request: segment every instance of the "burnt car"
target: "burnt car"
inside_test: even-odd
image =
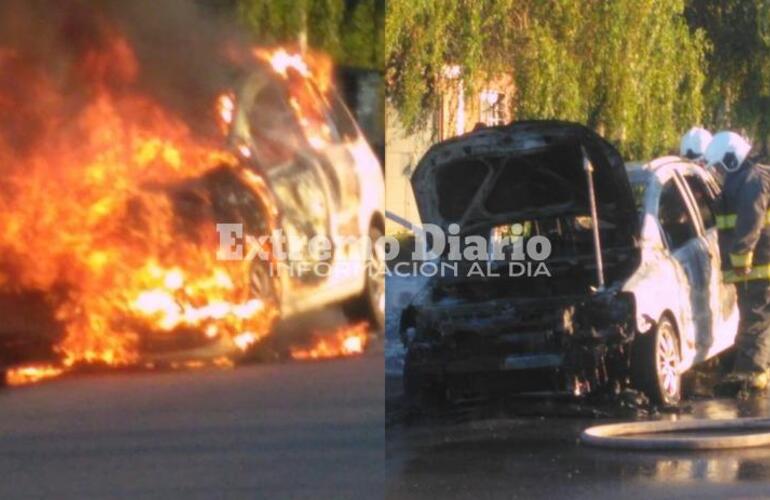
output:
[[[227,98],[226,126],[212,138],[217,144],[216,166],[194,174],[153,178],[138,185],[123,205],[115,208],[112,218],[121,229],[119,237],[98,236],[118,255],[135,255],[136,259],[119,267],[124,284],[116,288],[118,298],[97,311],[100,328],[81,328],[78,336],[69,335],[67,319],[89,317],[76,280],[42,290],[5,286],[12,291],[0,295],[0,305],[5,317],[0,333],[0,368],[38,361],[124,364],[137,362],[158,363],[241,355],[260,340],[275,337],[266,334],[275,321],[327,306],[341,305],[350,318],[368,322],[373,330],[381,328],[384,320],[384,288],[381,256],[368,241],[382,235],[384,184],[381,166],[344,103],[331,86],[321,89],[310,72],[257,63],[234,76]],[[273,245],[268,248],[268,258],[251,254],[248,242],[240,238],[244,253],[238,259],[217,259],[217,224],[240,225],[243,237],[261,238],[281,229],[287,260],[280,261]],[[6,251],[0,263],[6,286],[29,259]],[[325,235],[331,245],[326,255],[308,251],[308,239]],[[163,266],[148,256],[165,255]],[[75,339],[67,349],[61,349],[62,342]],[[111,280],[102,289],[112,293]]]
[[[274,292],[283,317],[341,302],[350,319],[367,319],[376,330],[384,326],[384,284],[382,255],[377,246],[367,243],[377,241],[384,232],[384,180],[381,165],[346,106],[333,88],[321,89],[311,75],[303,75],[288,68],[282,79],[265,71],[254,72],[244,79],[235,98],[234,118],[229,140],[232,147],[245,154],[243,160],[265,179],[274,197],[278,226],[286,237],[288,265],[278,267]],[[308,248],[308,240],[321,235],[332,243],[330,258],[320,257]]]
[[[384,294],[383,259],[376,245],[367,244],[377,240],[384,232],[384,180],[380,164],[348,109],[333,88],[321,89],[312,75],[290,65],[278,71],[266,64],[241,76],[228,102],[227,144],[239,160],[238,166],[224,166],[207,173],[205,177],[177,190],[174,196],[188,206],[178,212],[190,212],[190,204],[210,207],[217,223],[242,225],[242,235],[260,238],[279,230],[284,260],[249,254],[249,244],[241,238],[242,254],[235,259],[249,259],[249,283],[252,295],[276,310],[276,320],[287,319],[322,307],[340,305],[351,320],[368,322],[373,331],[381,329],[384,323]],[[177,335],[149,332],[143,337],[142,354],[144,359],[197,358],[243,351],[233,336],[210,337],[200,328],[183,330]],[[326,255],[315,253],[308,243],[315,237],[323,237],[331,244]]]
[[[636,388],[658,404],[671,404],[681,399],[681,375],[694,365],[712,357],[734,344],[738,320],[735,289],[722,281],[715,212],[718,186],[704,168],[676,157],[661,158],[644,165],[625,165],[617,150],[584,125],[553,121],[531,121],[484,129],[433,146],[420,161],[411,179],[422,221],[448,229],[450,224],[459,224],[461,237],[473,235],[493,239],[504,229],[518,224],[518,238],[545,236],[552,246],[545,274],[511,276],[506,274],[434,276],[401,313],[399,332],[407,349],[404,370],[405,393],[416,402],[448,397],[454,401],[492,392],[592,394]]]

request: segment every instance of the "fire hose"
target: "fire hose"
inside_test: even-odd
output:
[[[581,436],[581,442],[595,447],[647,450],[710,450],[770,446],[770,418],[761,418],[743,418],[712,420],[701,419],[678,421],[654,421],[619,423],[595,426],[585,429]],[[668,435],[677,432],[712,432],[716,435],[688,435],[684,436]],[[660,436],[651,436],[651,434],[665,434]]]

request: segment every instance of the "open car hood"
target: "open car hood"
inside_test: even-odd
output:
[[[452,223],[458,224],[463,234],[476,233],[498,225],[566,214],[590,215],[589,194],[583,162],[583,149],[594,168],[593,175],[599,219],[629,230],[628,236],[636,234],[638,219],[632,192],[621,156],[611,145],[587,127],[574,123],[555,121],[523,121],[504,126],[487,128],[436,144],[420,160],[411,178],[412,185],[422,221],[440,226],[445,230]]]

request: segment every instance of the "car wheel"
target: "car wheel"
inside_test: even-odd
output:
[[[681,398],[682,378],[679,369],[681,358],[676,329],[671,320],[663,315],[653,332],[637,336],[632,347],[632,360],[631,364],[632,380],[635,387],[645,393],[653,403],[668,405],[676,404]]]
[[[256,257],[252,262],[249,271],[249,283],[251,296],[259,299],[265,302],[268,306],[275,307],[278,303],[277,288],[275,284],[275,280],[270,271],[270,263]]]
[[[366,265],[365,287],[362,293],[352,300],[343,304],[343,309],[347,317],[351,320],[367,320],[374,331],[383,331],[385,324],[385,284],[384,276],[385,262],[382,248],[378,248],[374,243],[383,236],[383,231],[375,226],[370,226],[369,237],[371,242],[369,254]]]
[[[277,308],[279,304],[278,286],[274,277],[270,272],[271,264],[256,257],[252,262],[249,269],[249,277],[250,297],[261,299],[268,308]],[[246,349],[236,360],[240,361],[275,361],[285,357],[285,350],[274,333],[277,322],[273,322],[268,328],[268,334]]]

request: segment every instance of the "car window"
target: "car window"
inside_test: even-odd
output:
[[[632,192],[636,209],[641,212],[644,207],[644,200],[646,193],[647,184],[646,179],[645,181],[633,182],[631,183]]]
[[[716,221],[713,204],[714,202],[713,198],[705,184],[701,178],[695,175],[686,175],[685,179],[690,190],[698,206],[703,225],[705,229],[709,229],[715,227]]]
[[[319,149],[325,144],[333,142],[339,142],[339,134],[334,123],[330,120],[329,112],[321,92],[311,80],[290,73],[290,84],[289,82],[291,104],[310,144]]]
[[[672,251],[678,249],[691,239],[698,236],[691,216],[684,199],[673,179],[671,179],[665,184],[661,193],[658,212],[660,225],[669,248]]]
[[[280,86],[271,82],[257,91],[252,104],[247,110],[246,116],[251,137],[258,152],[260,160],[268,167],[290,160],[301,146],[300,133],[297,120],[289,106],[288,95]]]

